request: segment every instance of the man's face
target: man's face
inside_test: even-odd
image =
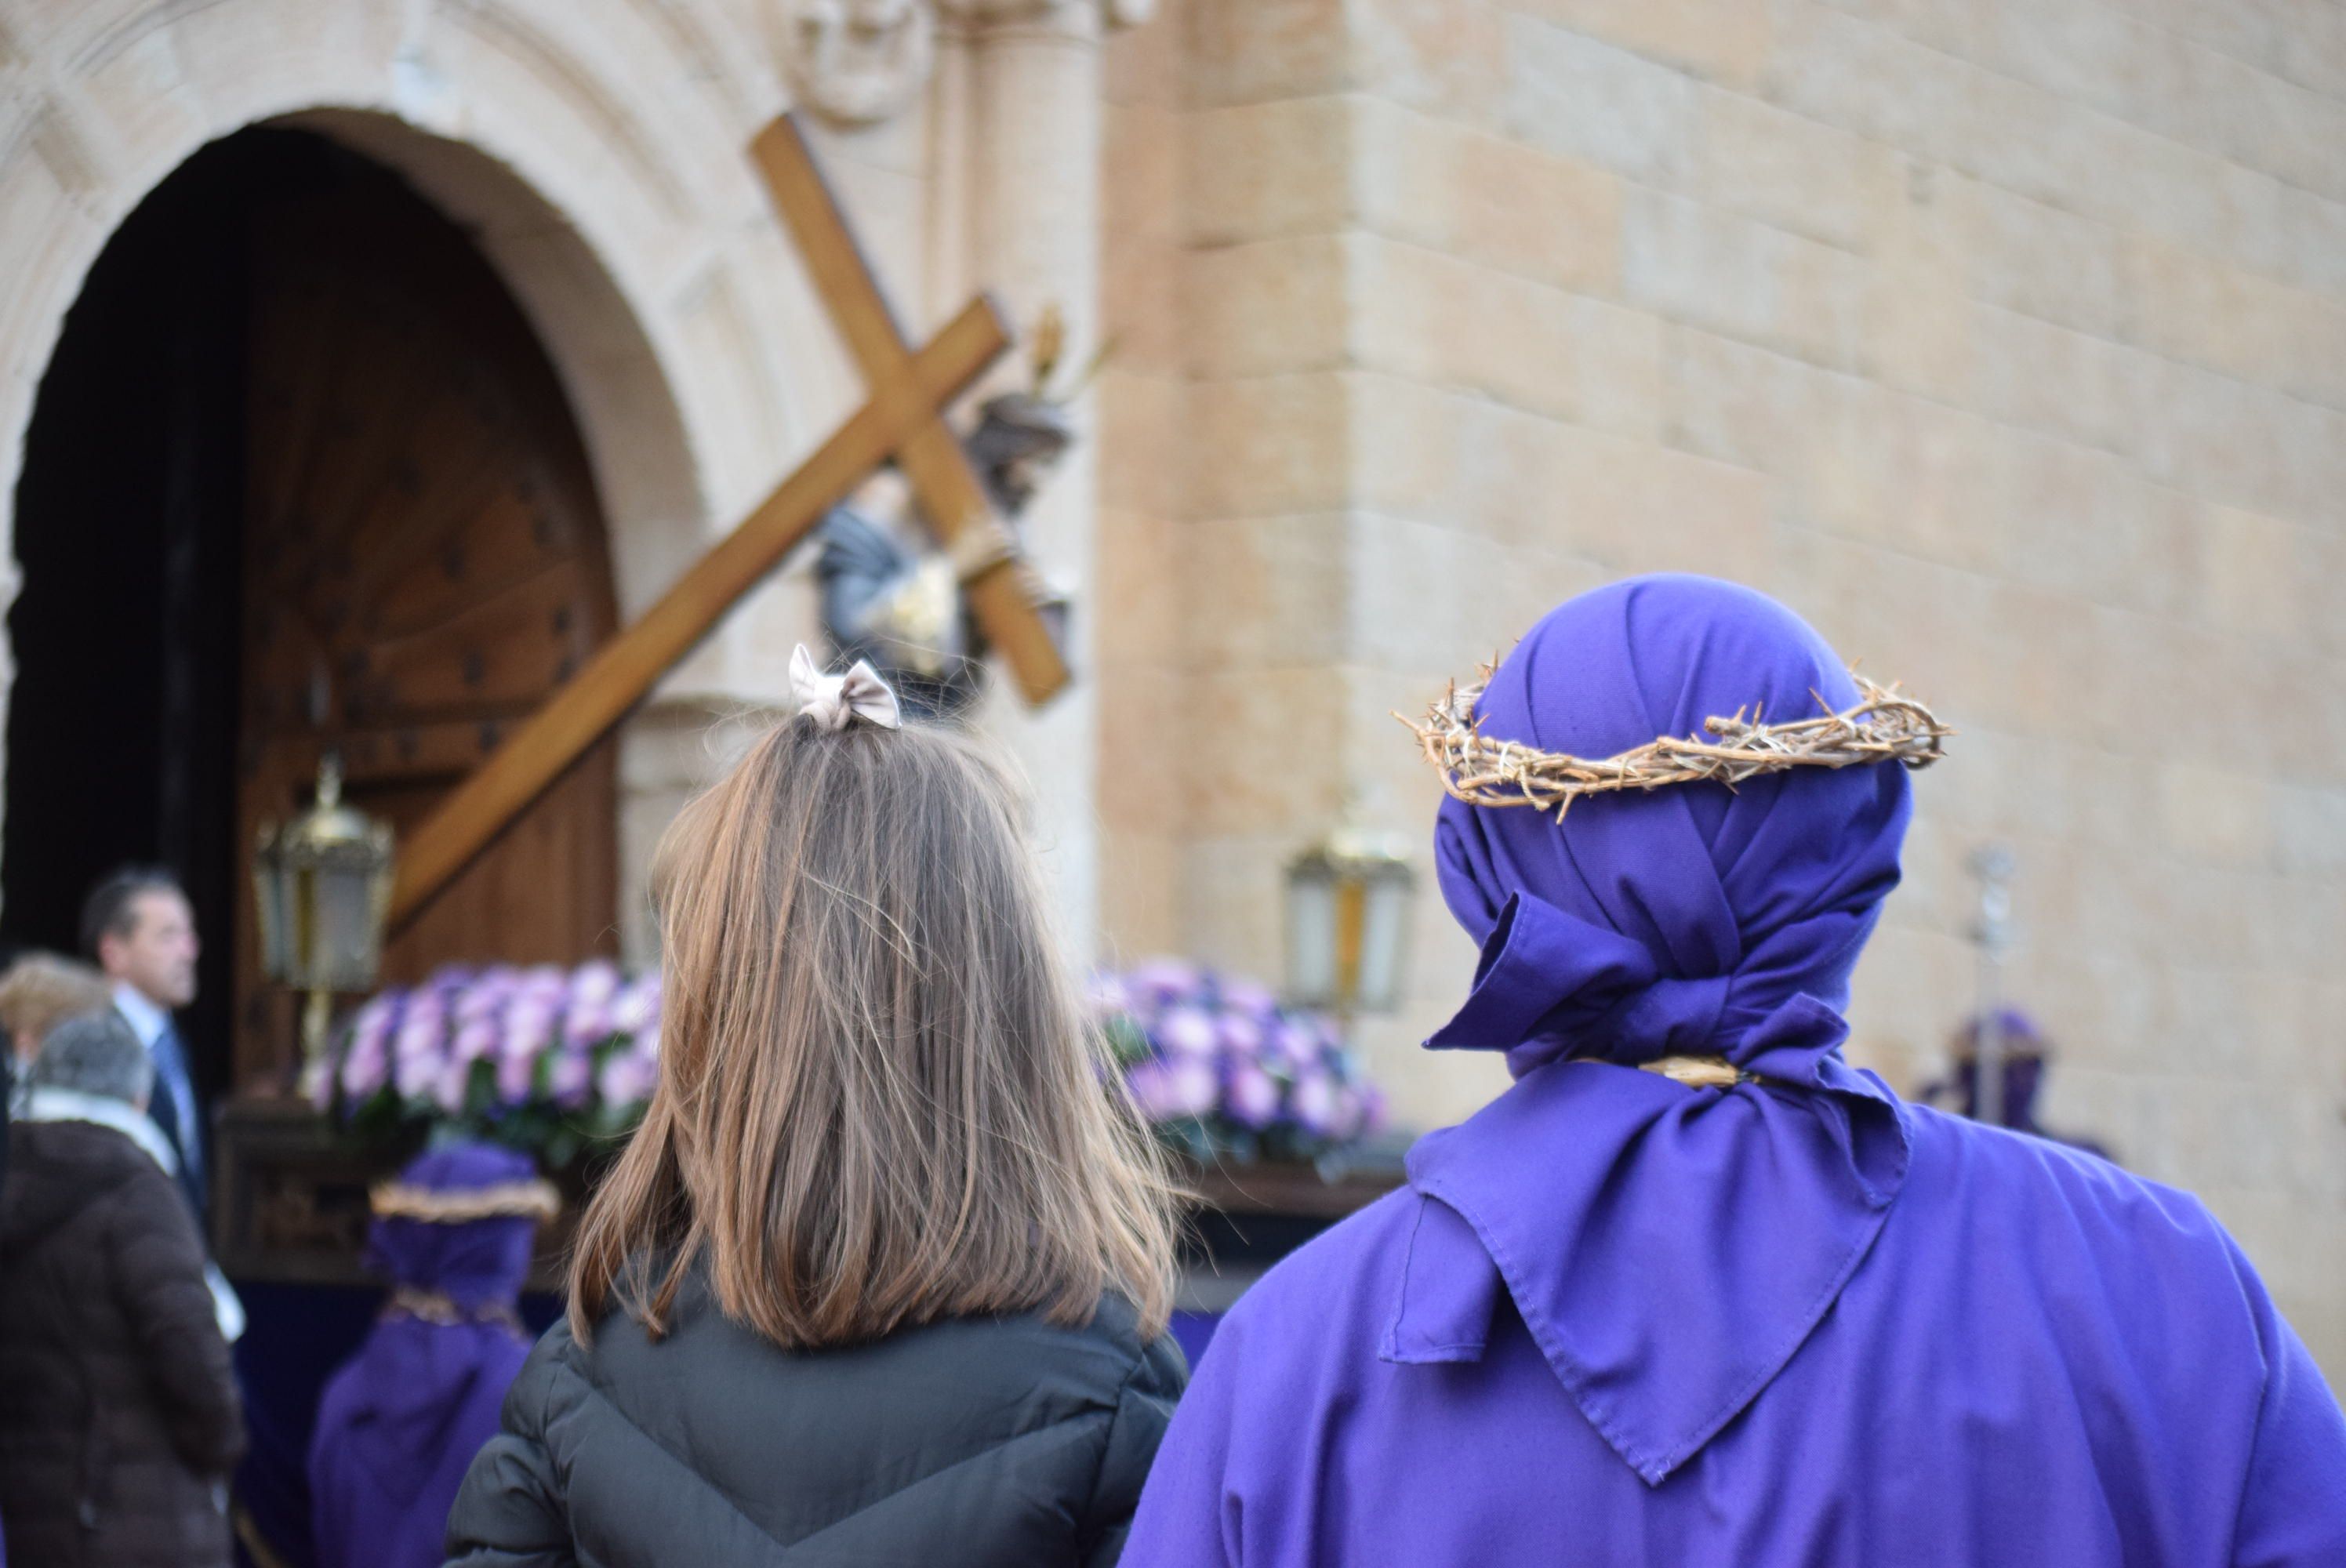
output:
[[[130,904],[130,928],[127,933],[104,935],[99,943],[100,965],[110,979],[125,981],[158,1005],[168,1008],[184,1007],[194,1000],[197,987],[196,966],[199,945],[188,900],[174,891],[155,889],[135,894]]]

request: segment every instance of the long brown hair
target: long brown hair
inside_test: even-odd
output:
[[[1106,1071],[1057,941],[1024,832],[1020,795],[972,738],[944,728],[824,729],[802,716],[779,726],[680,816],[659,849],[653,881],[664,947],[660,1076],[644,1122],[588,1207],[570,1269],[570,1323],[582,1340],[611,1301],[663,1334],[679,1287],[700,1258],[722,1310],[785,1347],[862,1341],[936,1318],[1035,1309],[1063,1324],[1088,1321],[1105,1288],[1126,1294],[1152,1334],[1167,1322],[1172,1278],[1171,1190],[1155,1150]]]

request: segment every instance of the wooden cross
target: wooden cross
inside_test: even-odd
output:
[[[401,850],[387,924],[397,931],[604,735],[839,503],[892,455],[907,477],[930,531],[953,557],[981,632],[1005,656],[1030,704],[1045,702],[1067,684],[1067,669],[1031,598],[1013,537],[994,514],[960,443],[941,412],[1007,349],[1011,338],[993,300],[981,294],[917,351],[908,344],[793,117],[781,116],[751,144],[753,157],[870,391],[867,402],[627,630],[607,644],[416,828]]]

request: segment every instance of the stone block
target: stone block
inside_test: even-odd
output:
[[[2230,507],[2208,507],[2199,539],[2199,556],[2194,575],[2200,613],[2215,626],[2261,642],[2294,642],[2307,633],[2305,596],[2314,581],[2309,567],[2312,555],[2311,532],[2295,524]]]
[[[1095,578],[1089,588],[1088,617],[1095,627],[1095,656],[1102,667],[1170,664],[1180,658],[1184,638],[1184,565],[1180,544],[1193,537],[1198,524],[1173,523],[1162,515],[1127,512],[1103,504],[1096,514]]]
[[[1321,232],[1345,226],[1353,218],[1352,109],[1343,97],[1323,97],[1199,109],[1184,117],[1185,147],[1181,161],[1188,239],[1197,244],[1226,244],[1286,234]]]
[[[1188,349],[1182,284],[1187,271],[1188,252],[1172,245],[1144,240],[1104,247],[1100,289],[1101,332],[1115,344],[1114,358],[1120,367],[1160,376],[1180,373],[1186,367]]]
[[[1462,449],[1466,421],[1482,414],[1489,406],[1411,380],[1378,374],[1362,374],[1352,380],[1352,493],[1362,507],[1393,515],[1441,522],[1456,516],[1462,492]]]
[[[1184,382],[1168,375],[1150,375],[1112,366],[1103,370],[1094,403],[1095,434],[1098,453],[1098,503],[1103,508],[1161,518],[1178,516],[1184,504],[1183,441],[1188,390]]]
[[[1877,212],[1887,196],[1902,187],[1896,155],[1882,145],[1738,93],[1708,87],[1698,89],[1699,169],[1688,192],[1706,202],[1804,237],[1851,250],[1867,249]]]
[[[2271,804],[2272,839],[2276,862],[2282,872],[2293,876],[2321,876],[2334,880],[2346,871],[2346,790],[2333,786],[2318,788],[2294,782],[2277,782],[2268,786]]]
[[[1362,223],[1376,232],[1538,280],[1596,292],[1611,292],[1618,277],[1618,185],[1614,177],[1574,160],[1376,99],[1354,100],[1353,139]]]
[[[1771,7],[1774,36],[1760,84],[1762,97],[1790,110],[1936,163],[1969,168],[1976,143],[1983,72],[1962,58],[1902,36],[1891,26],[1810,0],[1780,0]]]
[[[1177,109],[1184,103],[1189,60],[1186,37],[1188,4],[1163,6],[1150,24],[1111,30],[1102,50],[1102,86],[1104,101],[1114,106],[1148,105]]]
[[[2346,204],[2290,187],[2276,187],[2273,198],[2278,209],[2278,251],[2271,269],[2277,276],[2334,300],[2346,299]]]
[[[2299,362],[2300,314],[2291,301],[2307,297],[2232,264],[2154,237],[2130,237],[2125,254],[2128,290],[2139,304],[2136,338],[2155,351],[2218,371],[2238,379],[2270,385],[2287,383]]]
[[[2265,862],[2276,845],[2275,817],[2269,788],[2262,779],[2229,769],[2192,762],[2174,762],[2158,769],[2159,792],[2166,845],[2183,857],[2235,865],[2258,865]]]
[[[1896,390],[1957,404],[1969,401],[1976,350],[1973,329],[1973,304],[1966,292],[1967,240],[1949,214],[1950,203],[1933,199],[1937,184],[1921,166],[1902,163],[1902,176],[1880,196],[1870,229],[1871,266],[1867,274],[1865,335],[1860,346],[1860,364],[1872,377]]]
[[[1181,322],[1191,375],[1205,381],[1341,368],[1347,361],[1348,313],[1352,302],[1345,244],[1336,234],[1277,239],[1190,253],[1186,261]]]
[[[1182,205],[1181,161],[1187,117],[1178,105],[1153,103],[1112,104],[1102,117],[1101,237],[1104,251],[1114,252],[1142,241],[1174,243],[1181,238]]]
[[[1390,670],[1466,672],[1478,661],[1520,635],[1552,602],[1522,568],[1521,553],[1462,520],[1418,520],[1364,511],[1350,520],[1344,592],[1345,639],[1352,656]],[[1403,753],[1384,772],[1412,781],[1406,738],[1396,724],[1389,736],[1372,727],[1368,732],[1372,746],[1399,740]],[[1432,693],[1413,690],[1383,707],[1411,711]]]
[[[1975,300],[2107,339],[2126,336],[2136,316],[2127,237],[2119,227],[2066,210],[1982,181],[1951,178],[1936,182],[1965,236],[1967,290]]]
[[[1769,5],[1763,0],[1522,0],[1517,8],[1525,14],[1731,87],[1749,87],[1757,81],[1766,60],[1771,36]]]
[[[1675,187],[1690,179],[1697,170],[1699,127],[1695,82],[1683,73],[1571,31],[1525,16],[1509,17],[1504,126],[1508,136],[1542,150],[1575,158],[1640,181]]]
[[[189,85],[171,32],[156,28],[133,40],[80,79],[78,97],[85,109],[118,145],[121,160],[133,168],[156,169],[158,178],[207,137],[200,93]]]
[[[2035,433],[2132,457],[2139,453],[2144,434],[2139,408],[2145,376],[2159,373],[2145,351],[1994,305],[1970,305],[1971,382],[1966,402],[1989,417]]]
[[[1096,809],[1103,824],[1161,832],[1181,830],[1188,802],[1181,764],[1191,737],[1188,677],[1182,671],[1162,665],[1103,665],[1100,670],[1096,745]]]
[[[1349,56],[1350,34],[1345,0],[1193,0],[1187,5],[1188,80],[1195,102],[1219,105],[1307,97],[1342,90],[1353,85]]]
[[[2341,169],[2335,149],[2346,143],[2346,103],[2218,52],[2186,44],[2176,46],[2176,67],[2165,90],[2145,91],[2121,112],[2145,125],[2298,187],[2310,188],[2333,199],[2346,199],[2346,172]]]
[[[1484,129],[1500,128],[1509,61],[1510,17],[1498,0],[1355,0],[1347,8],[1354,83],[1380,97]]]
[[[1624,193],[1623,292],[1627,301],[1671,319],[1842,370],[1855,366],[1862,336],[1867,279],[1863,261],[1842,250],[1679,198],[1632,186]]]
[[[1353,353],[1365,367],[1494,398],[1523,410],[1630,433],[1653,434],[1658,428],[1662,328],[1658,318],[1466,262],[1439,251],[1362,235],[1352,240]]]
[[[1345,376],[1332,372],[1197,383],[1190,391],[1186,418],[1189,453],[1187,514],[1195,517],[1241,517],[1339,509],[1346,496],[1351,447],[1351,399]]]
[[[1353,571],[1348,519],[1339,512],[1302,515],[1197,521],[1179,526],[1172,543],[1183,605],[1196,608],[1183,618],[1182,659],[1195,668],[1240,669],[1259,666],[1298,667],[1341,662],[1352,644],[1348,580]]]
[[[1111,967],[1129,967],[1152,957],[1183,952],[1181,876],[1183,855],[1177,833],[1149,830],[1148,825],[1133,825],[1104,824],[1100,838],[1101,964]]]
[[[1553,543],[1596,563],[1608,575],[1666,570],[1701,572],[1756,585],[1766,577],[1773,551],[1774,493],[1765,473],[1631,440],[1559,426],[1549,454]]]
[[[1254,833],[1215,832],[1193,835],[1186,846],[1182,873],[1184,953],[1223,972],[1276,984],[1283,974],[1284,945],[1280,901],[1281,872],[1284,862],[1303,849],[1331,818],[1314,822],[1300,815],[1293,823]]]

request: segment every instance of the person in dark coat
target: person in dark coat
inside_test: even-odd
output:
[[[503,1399],[529,1351],[516,1308],[529,1269],[537,1224],[556,1210],[556,1194],[525,1155],[483,1144],[459,1144],[425,1153],[373,1192],[369,1261],[392,1279],[394,1292],[363,1344],[331,1378],[321,1396],[308,1462],[318,1568],[437,1568],[449,1509],[474,1456],[496,1431]]]
[[[461,1568],[646,1568],[652,1564],[1111,1565],[1187,1370],[1167,1329],[1172,1264],[1169,1195],[1154,1151],[1107,1074],[1051,934],[1016,794],[965,733],[900,724],[892,693],[866,666],[825,677],[801,648],[793,667],[801,708],[680,817],[658,861],[664,1003],[658,1084],[643,1125],[591,1200],[572,1262],[569,1318],[542,1339],[505,1400],[503,1431],[476,1459],[449,1519],[448,1553]]]
[[[145,1113],[154,1067],[142,1044],[117,1016],[105,1013],[61,1023],[42,1045],[0,1196],[0,1506],[16,1563],[69,1568],[206,1568],[230,1561],[224,1482],[244,1444],[238,1394],[194,1220],[176,1185],[168,1145]]]

